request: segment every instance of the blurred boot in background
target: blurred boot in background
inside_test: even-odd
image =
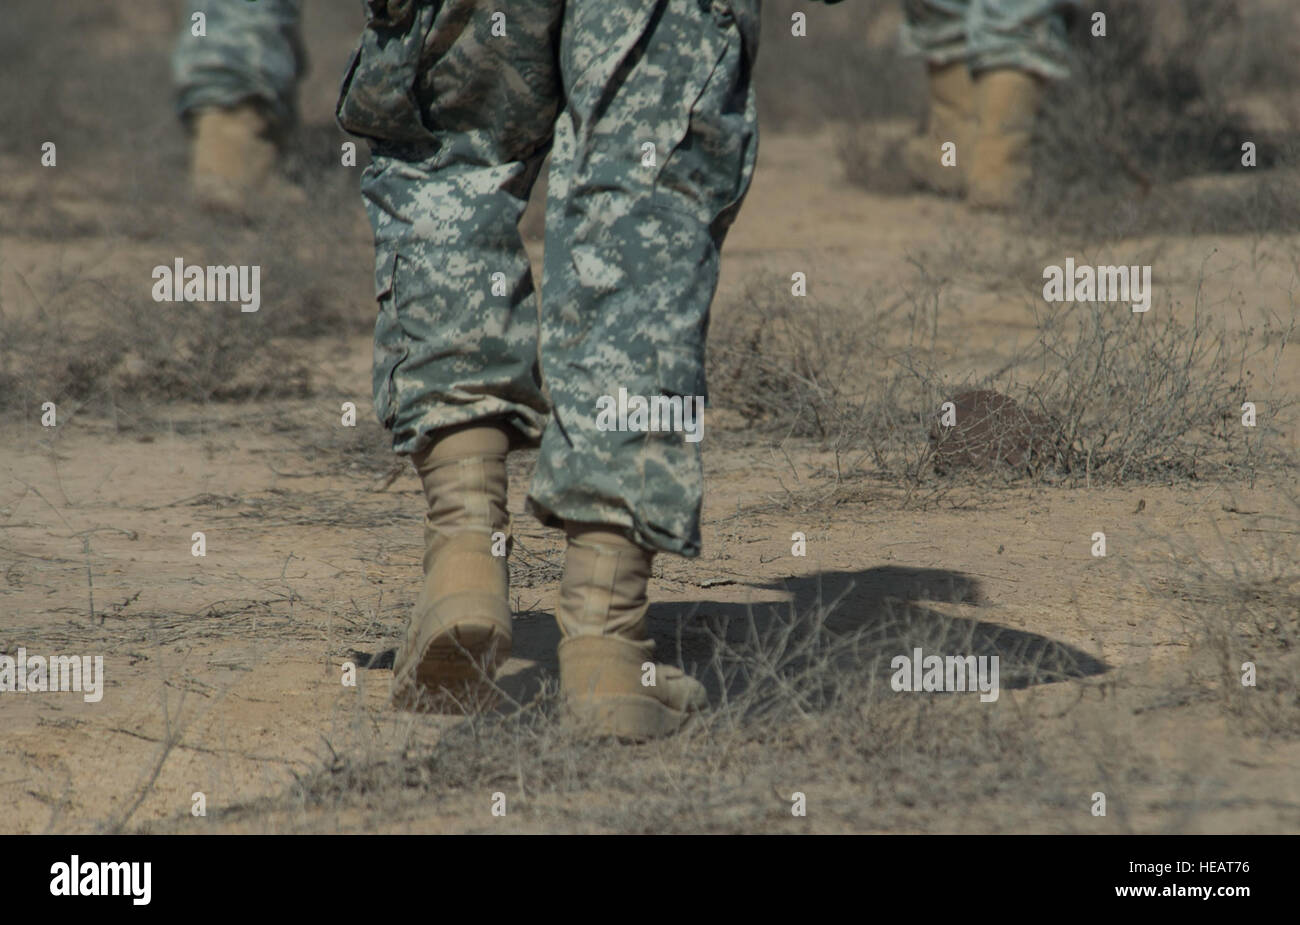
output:
[[[1004,210],[1015,206],[1025,190],[1031,173],[1030,144],[1033,124],[1046,82],[1069,76],[1066,14],[1079,0],[904,0],[903,48],[925,57],[929,70],[929,116],[925,132],[908,142],[904,154],[907,171],[917,186],[949,194],[965,194],[974,207]],[[956,146],[954,162],[944,165],[942,145],[951,140]]]
[[[974,84],[967,67],[963,61],[940,65],[930,65],[928,77],[929,99],[928,113],[924,130],[908,139],[904,145],[901,161],[903,168],[916,187],[947,195],[963,195],[966,189],[964,158],[968,156],[976,129]],[[951,166],[944,164],[943,146],[950,142],[955,145],[957,154],[961,159]]]
[[[302,193],[278,177],[274,169],[286,134],[297,122],[296,94],[298,82],[306,69],[306,57],[300,37],[301,0],[185,0],[182,28],[172,59],[178,113],[191,134],[191,180],[196,198],[206,208],[243,213],[255,199],[301,201]]]

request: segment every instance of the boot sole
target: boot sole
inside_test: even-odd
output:
[[[567,707],[571,719],[595,735],[638,741],[670,735],[678,731],[695,715],[694,711],[677,710],[652,697],[630,694],[612,694],[595,697],[570,697]]]
[[[509,658],[512,639],[494,624],[463,622],[433,637],[425,648],[411,678],[404,683],[394,682],[393,701],[397,707],[419,712],[464,713],[495,704],[496,690],[492,680],[500,666]]]

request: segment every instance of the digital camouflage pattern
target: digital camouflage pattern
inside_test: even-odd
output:
[[[547,523],[563,520],[614,525],[643,546],[688,555],[698,554],[702,475],[699,447],[679,432],[602,432],[596,428],[597,399],[625,388],[631,395],[703,396],[705,338],[722,242],[750,183],[757,151],[756,111],[750,76],[758,41],[758,0],[520,0],[516,2],[367,0],[369,19],[343,85],[336,114],[343,129],[371,140],[372,159],[361,185],[376,241],[375,407],[400,453],[418,452],[441,427],[498,417],[541,448],[528,506]],[[540,311],[518,224],[540,165],[553,141]]]
[[[302,0],[185,0],[181,32],[172,57],[173,78],[177,93],[177,108],[182,118],[199,106],[230,106],[252,99],[261,102],[274,124],[283,128],[296,120],[296,83],[306,69],[306,57],[298,30]],[[193,13],[205,14],[205,36],[193,35]]]
[[[1069,75],[1066,29],[1066,10],[1078,4],[1078,0],[904,0],[905,21],[901,31],[905,51],[923,55],[929,64],[940,66],[965,59],[973,73],[998,68],[1013,68],[1051,79],[1061,79]]]

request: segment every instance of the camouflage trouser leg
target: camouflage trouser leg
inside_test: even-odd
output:
[[[410,7],[394,21],[375,14],[364,32],[339,98],[338,117],[344,130],[370,138],[372,159],[360,182],[376,243],[375,283],[380,306],[374,340],[374,400],[377,417],[391,431],[395,452],[409,454],[425,449],[433,430],[494,417],[504,418],[529,441],[539,440],[549,411],[541,390],[537,365],[538,314],[530,266],[517,226],[550,141],[562,97],[556,55],[562,5],[558,0],[515,0],[504,17],[505,35],[493,35],[492,16],[502,5],[482,0],[450,0]]]
[[[717,276],[718,249],[748,185],[756,152],[755,111],[748,79],[757,40],[757,9],[723,0],[535,0],[506,7],[478,0],[454,0],[410,7],[370,0],[378,12],[367,28],[340,97],[339,120],[344,129],[371,138],[373,160],[361,183],[376,236],[376,289],[380,304],[375,343],[375,404],[400,453],[418,452],[439,427],[502,417],[529,440],[544,436],[529,507],[546,521],[558,519],[621,526],[647,546],[690,555],[698,553],[702,479],[698,447],[679,433],[609,432],[596,428],[596,399],[603,395],[703,395],[703,341]],[[557,140],[547,212],[546,256],[540,329],[528,263],[516,226],[553,131]],[[541,392],[538,356],[550,399]]]
[[[931,65],[942,65],[957,61],[966,61],[974,73],[997,68],[1016,68],[1050,79],[1064,78],[1069,75],[1065,9],[1077,5],[1078,0],[904,0],[905,21],[902,28],[903,48],[909,52],[923,55]]]
[[[180,36],[172,56],[173,78],[177,94],[177,110],[184,119],[196,107],[233,105],[250,99],[260,101],[277,126],[287,126],[296,120],[296,83],[306,69],[306,58],[299,32],[301,0],[186,0]],[[206,35],[194,35],[194,13],[204,13]]]
[[[568,105],[558,122],[547,216],[541,357],[554,415],[544,437],[529,506],[546,521],[552,517],[626,527],[641,545],[687,555],[698,555],[702,478],[700,446],[679,432],[600,431],[596,426],[596,401],[602,396],[681,396],[684,402],[705,394],[704,355],[710,305],[717,283],[720,246],[748,188],[758,147],[755,102],[749,79],[758,41],[758,3],[686,0],[612,4],[589,1],[568,4],[561,55]]]

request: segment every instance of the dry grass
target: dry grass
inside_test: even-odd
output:
[[[1207,552],[1182,535],[1147,537],[1152,547],[1177,566],[1172,576],[1145,583],[1155,593],[1169,596],[1173,607],[1191,635],[1196,657],[1190,662],[1188,683],[1199,691],[1209,692],[1227,715],[1247,733],[1271,738],[1300,736],[1300,565],[1295,554],[1300,539],[1300,498],[1289,492],[1281,509],[1272,512],[1248,511],[1242,537],[1227,537],[1215,519],[1216,546]],[[1256,684],[1244,683],[1247,662],[1255,667]],[[1223,504],[1224,511],[1240,516],[1237,504]]]
[[[900,55],[895,38],[900,17],[895,4],[844,4],[831,8],[789,0],[770,0],[762,5],[762,36],[755,76],[763,128],[785,131],[808,130],[843,118],[846,112],[867,121],[917,113],[924,103],[921,65]],[[807,35],[792,35],[792,15],[799,11],[807,16]]]
[[[1295,30],[1295,10],[1280,4],[1241,4],[1227,0],[1177,0],[1173,2],[1097,3],[1073,32],[1075,77],[1050,86],[1034,140],[1036,182],[1025,211],[1035,227],[1059,233],[1069,228],[1120,237],[1153,232],[1184,234],[1296,231],[1296,139],[1300,130],[1300,112],[1290,102],[1265,125],[1243,105],[1273,87],[1295,84],[1296,60],[1284,37]],[[1106,13],[1108,26],[1105,38],[1092,37],[1087,27],[1093,11]],[[1256,143],[1258,167],[1243,168],[1241,146],[1246,140]],[[1193,186],[1177,183],[1191,177],[1219,177],[1229,182]]]
[[[367,826],[430,814],[465,824],[497,790],[506,794],[515,826],[582,831],[650,832],[787,830],[794,790],[826,799],[817,809],[848,828],[871,828],[869,807],[840,797],[871,781],[890,781],[891,794],[876,799],[903,813],[923,792],[939,812],[971,807],[970,825],[984,825],[997,815],[989,801],[1011,801],[1035,774],[1033,731],[1016,712],[997,711],[958,696],[937,699],[894,693],[887,684],[890,657],[919,646],[1002,655],[1005,689],[1094,674],[1105,667],[1095,659],[1048,640],[940,614],[920,604],[883,598],[860,625],[847,626],[836,612],[838,601],[827,597],[809,605],[711,616],[701,634],[708,651],[701,664],[688,665],[713,691],[714,707],[675,738],[653,743],[617,746],[584,738],[564,720],[553,681],[521,709],[473,714],[434,739],[418,720],[397,748],[380,748],[364,734],[348,748],[332,742],[320,768],[278,799],[225,811],[220,822],[237,826],[264,815],[291,829],[358,812]],[[895,577],[892,590],[933,593],[952,583],[910,575]],[[1034,794],[1048,803],[1061,800],[1054,782]],[[995,778],[970,772],[972,763],[982,769],[1001,768]],[[977,594],[968,583],[957,582],[960,598]],[[467,822],[468,830],[487,830],[487,824]]]
[[[932,432],[943,402],[972,387],[1002,390],[1048,422],[1044,437],[1052,448],[1029,475],[1052,482],[1083,485],[1225,478],[1252,484],[1258,472],[1288,465],[1287,439],[1297,401],[1277,384],[1297,319],[1294,292],[1285,308],[1261,311],[1258,324],[1228,329],[1221,313],[1233,307],[1215,298],[1203,267],[1190,312],[1176,310],[1169,297],[1145,314],[1104,303],[1045,303],[1030,296],[1025,304],[1035,326],[1034,342],[1023,350],[1001,353],[996,370],[980,376],[963,371],[948,359],[938,329],[938,290],[922,266],[919,285],[893,306],[801,304],[811,300],[790,298],[781,278],[760,278],[750,285],[741,299],[723,308],[711,346],[710,386],[714,403],[736,411],[776,441],[802,436],[832,449],[845,460],[836,477],[867,474],[916,486],[934,482]],[[1253,428],[1242,426],[1241,404],[1250,399],[1266,409]],[[1005,480],[1028,474],[1004,471]]]
[[[640,832],[961,831],[1125,832],[1194,830],[1203,818],[1240,804],[1228,783],[1202,767],[1194,741],[1174,753],[1154,751],[1140,724],[1201,715],[1201,705],[1217,702],[1251,734],[1292,739],[1296,734],[1295,566],[1280,554],[1198,572],[1185,554],[1165,563],[1157,584],[1180,589],[1172,601],[1195,631],[1193,657],[1181,667],[1138,663],[1114,670],[1097,657],[1050,640],[950,612],[953,605],[978,607],[982,595],[975,580],[911,569],[880,577],[881,592],[865,612],[843,609],[843,596],[853,585],[829,578],[798,592],[790,606],[680,615],[676,639],[660,638],[661,650],[693,653],[683,664],[709,686],[713,707],[673,739],[635,745],[588,740],[568,725],[552,678],[527,703],[471,714],[450,727],[412,716],[396,744],[381,740],[361,706],[335,729],[321,751],[320,765],[278,796],[220,810],[208,824],[269,831],[371,830]],[[1000,656],[1003,688],[998,703],[982,704],[974,695],[918,696],[891,690],[889,660],[913,649]],[[1261,665],[1260,688],[1240,689],[1238,661],[1244,650]],[[1089,815],[1089,795],[1100,789],[1113,800],[1108,823]],[[187,831],[193,822],[180,817],[148,831]],[[809,819],[790,814],[796,792],[809,801]],[[506,819],[491,816],[493,794],[505,795]]]

